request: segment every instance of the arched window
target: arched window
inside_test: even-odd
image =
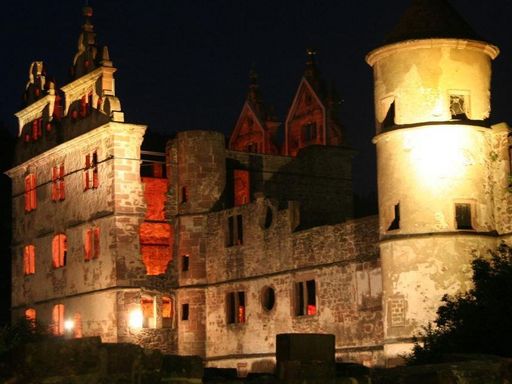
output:
[[[65,266],[66,262],[67,250],[67,239],[66,235],[62,234],[58,234],[54,236],[52,243],[53,267],[58,268]]]

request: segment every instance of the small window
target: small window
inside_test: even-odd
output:
[[[462,94],[450,94],[450,111],[452,119],[468,119],[468,102],[469,96]]]
[[[395,230],[400,228],[400,205],[398,202],[394,207],[394,216],[393,220],[388,228],[388,231]]]
[[[303,125],[302,129],[303,133],[303,138],[304,142],[311,142],[316,141],[317,137],[317,128],[316,123],[308,123]]]
[[[228,217],[227,230],[226,242],[226,246],[243,245],[243,222],[242,215],[234,215]]]
[[[32,123],[32,139],[35,141],[42,136],[42,118],[36,118]]]
[[[254,153],[258,153],[259,152],[258,143],[252,142],[251,142],[246,145],[246,152]]]
[[[245,293],[246,292],[241,291],[236,292],[232,292],[228,293],[226,302],[227,318],[227,323],[230,324],[241,323],[245,323],[246,319]]]
[[[67,251],[67,239],[66,235],[62,234],[58,234],[53,237],[52,243],[53,267],[56,268],[64,267],[66,263]]]
[[[99,227],[88,228],[85,232],[84,247],[84,259],[87,261],[98,258],[100,253],[100,231]]]
[[[234,170],[234,205],[238,206],[250,203],[250,178],[249,171],[245,170]]]
[[[24,247],[24,256],[23,260],[24,268],[24,274],[26,275],[30,275],[35,273],[35,249],[34,245],[28,245]]]
[[[74,339],[75,338],[82,338],[83,336],[82,324],[81,317],[80,313],[75,313],[73,317],[73,322],[72,324],[73,328],[72,330]]]
[[[275,292],[273,288],[268,286],[263,289],[261,298],[263,307],[266,311],[270,311],[274,308],[275,302]]]
[[[27,308],[24,313],[26,321],[32,324],[32,326],[35,326],[36,318],[36,310],[33,308]]]
[[[63,335],[64,333],[64,305],[62,304],[56,304],[58,305],[54,305],[52,313],[52,330],[54,335]]]
[[[64,172],[65,174],[64,168],[64,164],[59,166],[54,166],[52,169],[52,176],[51,195],[52,201],[61,201],[65,199],[65,195]]]
[[[90,154],[87,154],[85,158],[84,177],[84,190],[92,189],[96,189],[99,185],[98,166],[98,156],[96,150]]]
[[[186,321],[189,320],[189,305],[187,302],[186,304],[182,304],[181,319],[182,321]]]
[[[28,174],[25,179],[25,212],[29,212],[36,209],[37,205],[37,197],[36,182],[36,178],[35,174]]]
[[[459,203],[455,205],[455,209],[456,229],[465,230],[470,230],[474,229],[472,225],[472,221],[471,204],[467,203]]]
[[[173,307],[172,305],[172,301],[170,297],[163,296],[162,299],[162,327],[165,328],[171,328],[172,326],[172,312]]]
[[[181,203],[184,204],[188,202],[189,198],[188,192],[188,188],[185,186],[184,185],[181,189]]]
[[[156,318],[155,314],[156,310],[155,305],[155,301],[153,297],[143,297],[141,300],[141,306],[143,317],[143,328],[156,328]]]
[[[295,283],[295,316],[315,315],[317,313],[316,296],[316,285],[315,280],[308,280],[304,281]]]
[[[189,255],[187,254],[182,256],[182,271],[184,272],[189,271]]]

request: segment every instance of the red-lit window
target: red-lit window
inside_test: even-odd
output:
[[[26,320],[34,325],[35,325],[36,319],[36,310],[33,308],[27,308],[24,313]]]
[[[36,177],[35,174],[28,174],[25,179],[25,212],[29,212],[36,209],[37,203]]]
[[[93,227],[95,228],[90,228],[86,230],[85,234],[84,245],[85,256],[85,260],[88,261],[92,259],[98,258],[100,253],[100,231],[99,227]]]
[[[80,109],[79,113],[82,118],[86,116],[90,113],[91,109],[92,101],[92,93],[87,94],[89,95],[85,95],[81,98],[80,103]]]
[[[27,275],[34,274],[35,272],[35,249],[34,245],[28,245],[24,247],[24,257],[23,261],[24,267],[24,274]]]
[[[86,155],[85,159],[84,176],[84,190],[86,190],[94,188],[98,188],[99,184],[98,171],[98,158],[96,150],[95,152]]]
[[[163,296],[162,299],[162,327],[166,328],[170,328],[172,325],[172,314],[173,310],[172,301],[170,297]]]
[[[245,170],[234,170],[234,205],[238,206],[250,203],[250,180],[249,171]]]
[[[152,171],[153,177],[158,178],[163,178],[163,165],[160,163],[152,163]]]
[[[314,315],[317,313],[316,296],[316,284],[315,280],[309,280],[295,283],[295,316]]]
[[[241,291],[236,292],[232,292],[228,293],[227,298],[227,323],[230,324],[241,323],[245,323],[246,319],[245,293],[246,292]]]
[[[53,267],[58,268],[65,266],[66,262],[67,250],[67,237],[63,234],[58,234],[54,236],[52,243]]]
[[[64,333],[64,305],[62,304],[56,304],[58,305],[54,305],[52,313],[52,330],[54,335],[63,335]]]
[[[41,137],[42,135],[42,119],[40,118],[36,119],[32,122],[32,138],[34,141]]]
[[[64,168],[64,164],[59,166],[54,166],[52,169],[52,184],[51,197],[53,201],[61,201],[65,199],[65,192],[64,175],[65,173]]]

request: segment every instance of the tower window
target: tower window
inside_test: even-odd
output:
[[[27,321],[28,322],[32,324],[32,326],[35,326],[36,318],[36,310],[33,308],[27,308],[25,311],[25,317]]]
[[[315,315],[317,311],[316,298],[316,284],[315,280],[306,280],[308,281],[295,282],[295,316]]]
[[[189,255],[187,254],[182,256],[182,272],[190,271],[189,270]]]
[[[187,302],[186,304],[182,304],[181,319],[182,321],[186,321],[189,320],[189,305]]]
[[[55,235],[52,241],[53,268],[57,268],[64,267],[66,263],[67,249],[67,239],[66,235],[62,234],[57,234],[59,235]]]
[[[393,220],[388,228],[388,231],[393,230],[399,229],[400,227],[400,205],[398,202],[394,207],[394,216]]]
[[[455,203],[455,209],[456,229],[465,230],[470,230],[474,229],[472,225],[472,221],[471,204],[467,203]]]
[[[243,245],[243,220],[242,215],[234,215],[228,217],[227,230],[226,242],[226,246],[228,247],[236,245]]]
[[[33,173],[26,176],[25,181],[25,212],[29,212],[36,209],[37,203],[36,179],[35,174]]]
[[[232,292],[228,293],[226,301],[227,319],[227,324],[245,323],[246,317],[245,292],[241,291],[236,292]]]
[[[28,245],[24,247],[24,256],[23,260],[24,270],[24,274],[27,275],[34,274],[35,272],[35,249],[34,245]]]
[[[258,147],[258,143],[252,142],[250,142],[250,143],[246,145],[246,152],[257,153],[259,152]]]
[[[234,205],[238,206],[246,204],[250,202],[250,178],[249,171],[245,170],[234,170]]]
[[[84,177],[84,190],[92,189],[98,188],[99,184],[98,169],[98,159],[97,152],[95,151],[90,154],[87,154],[85,158]]]

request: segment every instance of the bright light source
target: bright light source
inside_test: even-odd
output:
[[[66,331],[70,331],[74,329],[74,325],[75,325],[73,320],[66,320],[64,323],[64,328]]]
[[[136,310],[131,311],[129,315],[129,327],[132,328],[138,329],[142,328],[143,322],[143,314],[141,310],[140,309],[136,309]]]

